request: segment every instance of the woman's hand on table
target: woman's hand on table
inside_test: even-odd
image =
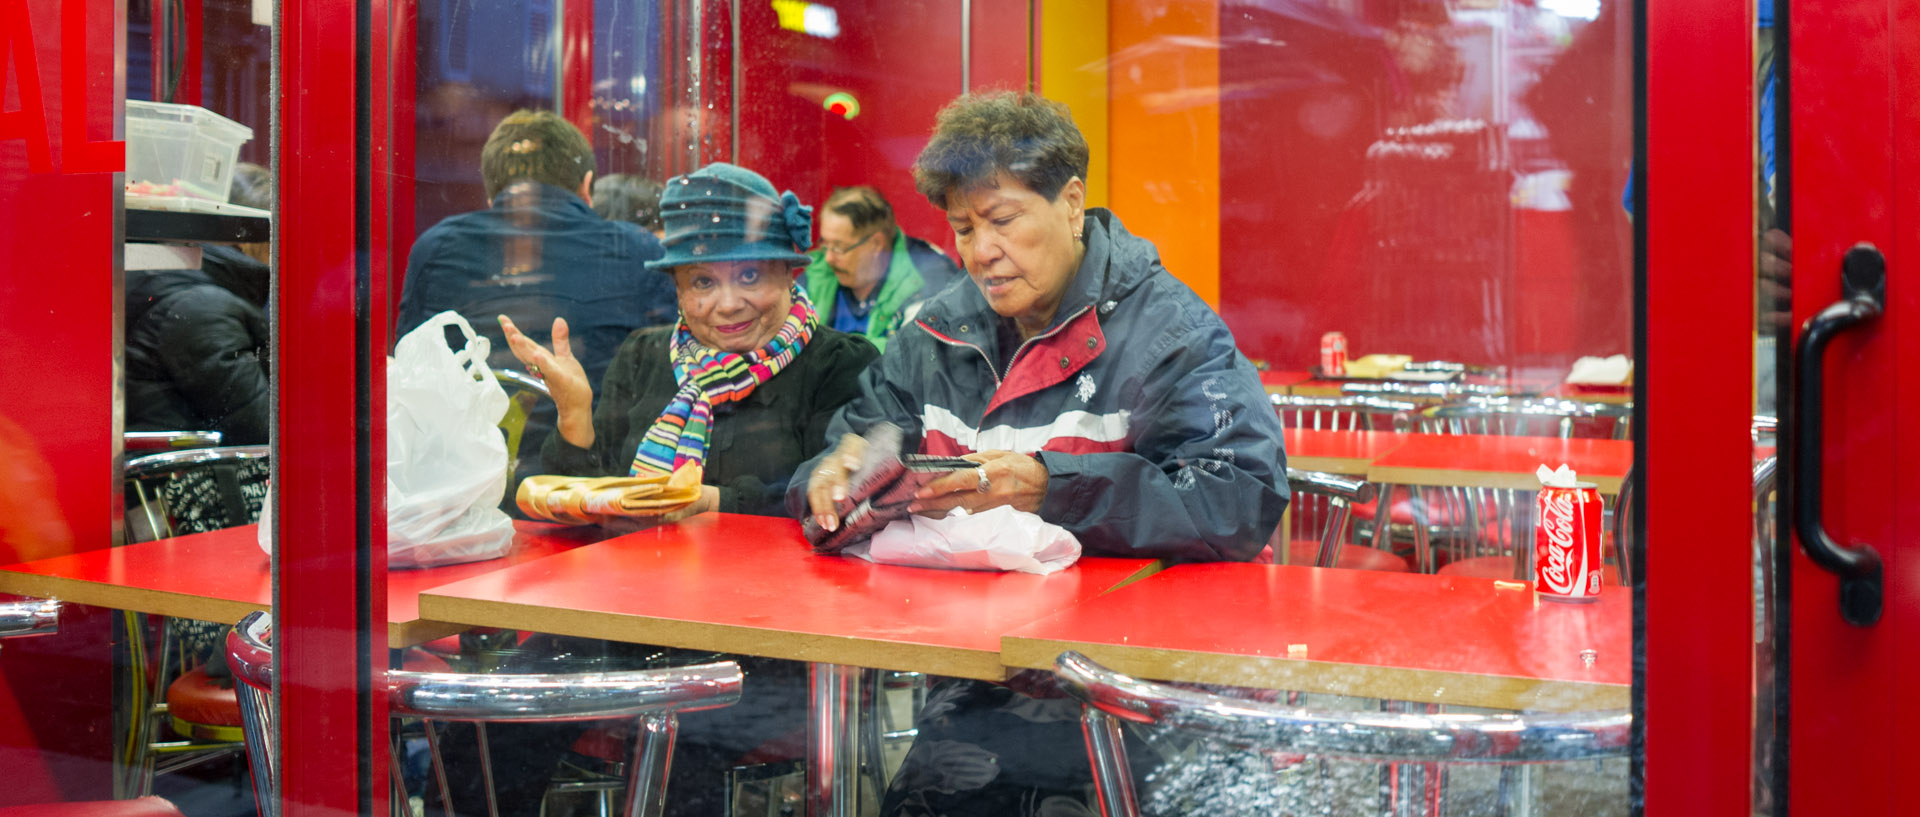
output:
[[[809,507],[816,523],[826,530],[833,531],[838,529],[841,505],[848,497],[850,475],[858,470],[867,448],[867,441],[858,435],[848,434],[843,436],[837,446],[827,455],[809,478],[807,494]]]
[[[1008,451],[995,450],[965,455],[966,459],[980,464],[977,468],[949,473],[930,482],[918,492],[909,511],[923,516],[940,517],[958,506],[974,513],[1002,505],[1037,514],[1045,498],[1048,474],[1044,465],[1035,457]]]
[[[549,350],[523,334],[507,316],[501,314],[498,318],[512,354],[526,366],[529,374],[546,382],[557,411],[557,430],[567,442],[580,448],[590,448],[596,436],[592,426],[592,386],[582,366],[572,353],[568,325],[564,318],[555,318],[551,333],[553,349]]]
[[[609,517],[600,525],[603,529],[618,534],[630,533],[680,521],[702,513],[718,510],[719,502],[718,487],[703,484],[699,498],[685,507],[655,517]]]

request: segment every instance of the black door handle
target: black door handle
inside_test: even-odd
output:
[[[1796,413],[1793,456],[1795,483],[1793,488],[1795,527],[1804,550],[1817,565],[1841,577],[1839,603],[1843,619],[1857,627],[1875,624],[1882,614],[1882,562],[1872,545],[1843,546],[1827,535],[1822,518],[1822,457],[1824,353],[1829,342],[1842,331],[1880,315],[1884,307],[1886,260],[1871,244],[1861,243],[1848,250],[1842,263],[1844,298],[1821,311],[1805,323],[1795,358]]]

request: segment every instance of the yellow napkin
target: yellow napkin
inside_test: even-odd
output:
[[[609,517],[650,517],[663,515],[690,505],[700,497],[703,469],[699,464],[688,462],[670,474],[593,478],[538,474],[523,480],[516,492],[516,503],[522,511],[533,517],[573,525],[597,524]]]
[[[1405,367],[1413,359],[1408,355],[1382,354],[1371,354],[1346,362],[1346,376],[1356,378],[1385,378]]]

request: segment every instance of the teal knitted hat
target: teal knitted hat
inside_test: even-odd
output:
[[[777,193],[769,181],[753,171],[730,164],[717,162],[668,181],[659,206],[667,255],[644,265],[651,270],[666,270],[686,264],[721,261],[779,260],[800,267],[812,260],[802,251],[811,244],[811,207],[804,206],[793,192]]]

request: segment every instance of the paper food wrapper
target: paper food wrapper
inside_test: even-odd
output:
[[[1552,488],[1574,488],[1581,487],[1578,482],[1577,473],[1567,465],[1563,463],[1556,469],[1550,469],[1544,464],[1537,467],[1536,474],[1543,487]]]
[[[916,515],[894,521],[866,541],[847,546],[841,553],[884,564],[967,570],[1014,571],[1046,575],[1070,567],[1081,555],[1081,545],[1071,533],[1030,513],[1001,506],[970,515],[959,509],[940,520]]]
[[[601,524],[603,520],[616,517],[639,518],[660,516],[690,505],[700,498],[703,470],[699,464],[689,462],[668,474],[595,478],[551,475],[532,476],[522,481],[516,492],[516,505],[530,517],[574,525]]]
[[[1625,355],[1614,355],[1606,358],[1588,356],[1577,359],[1565,380],[1567,384],[1582,385],[1597,385],[1615,386],[1632,384],[1632,361]]]

